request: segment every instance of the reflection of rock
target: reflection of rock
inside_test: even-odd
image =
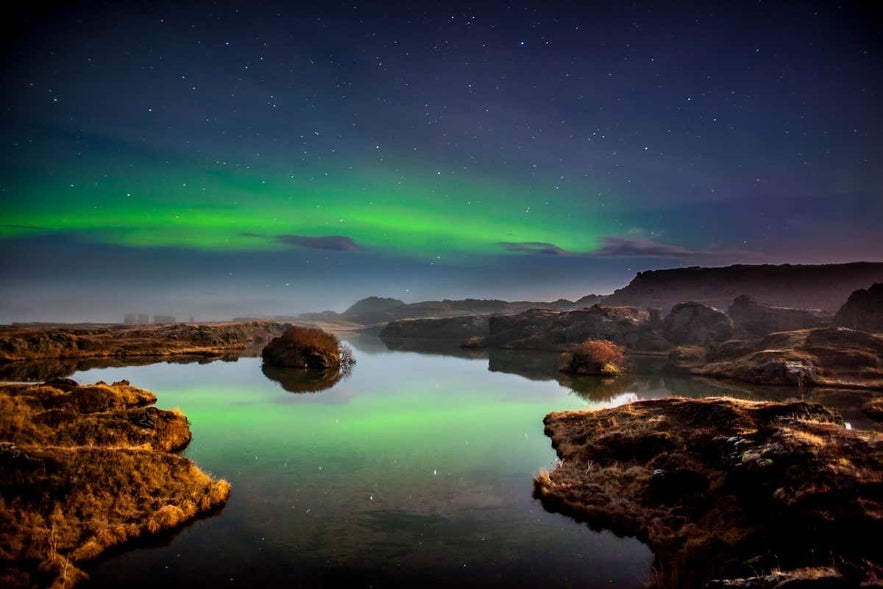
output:
[[[746,338],[759,338],[774,332],[821,327],[829,323],[830,316],[816,310],[808,310],[774,306],[760,303],[752,297],[746,295],[742,295],[735,298],[727,311],[734,324],[735,332],[735,337]]]
[[[659,315],[650,310],[636,307],[604,307],[596,305],[590,308],[566,312],[536,309],[515,315],[491,316],[489,323],[489,334],[486,342],[489,347],[566,351],[572,345],[581,343],[589,339],[603,339],[612,341],[632,350],[651,351],[661,351],[672,347],[661,336],[658,329]]]
[[[488,371],[493,372],[499,372],[518,375],[534,381],[551,381],[559,378],[559,370],[560,356],[557,352],[513,350],[490,348],[487,350],[488,356]]]
[[[706,348],[699,346],[679,346],[667,354],[667,363],[663,368],[666,372],[673,373],[689,373],[689,369],[704,365],[706,360]]]
[[[833,322],[837,325],[875,333],[883,333],[883,283],[875,283],[867,289],[859,289],[852,293],[846,302],[838,311]]]
[[[262,367],[262,372],[267,378],[279,382],[284,390],[295,393],[318,392],[331,388],[346,375],[338,369],[321,370],[273,366],[265,363]]]
[[[634,379],[627,376],[611,377],[589,376],[573,376],[562,372],[558,378],[560,384],[569,388],[585,400],[593,402],[605,402],[629,392],[634,392]]]
[[[404,338],[402,339],[386,339],[382,340],[386,349],[394,351],[415,352],[423,354],[449,356],[472,359],[486,357],[486,350],[481,349],[463,348],[457,341],[451,340],[420,339],[418,338]]]
[[[692,370],[696,374],[727,378],[761,384],[819,385],[839,387],[864,387],[883,388],[883,336],[845,328],[820,328],[816,329],[774,333],[756,342],[730,342],[717,348],[710,356],[711,364]]]
[[[883,534],[883,500],[879,488],[883,462],[883,434],[846,429],[836,413],[812,402],[754,403],[723,398],[691,400],[678,397],[633,403],[609,410],[552,413],[545,418],[546,431],[561,460],[553,471],[535,476],[535,494],[547,509],[568,514],[599,528],[642,539],[654,551],[660,570],[659,587],[701,588],[710,579],[753,577],[781,568],[785,571],[819,565],[817,554],[836,554],[838,558],[824,562],[838,568],[839,585],[799,585],[803,587],[858,586],[863,576],[870,580],[882,554],[878,543],[865,541]],[[842,576],[855,575],[851,585]]]
[[[98,357],[92,358],[53,359],[0,363],[0,381],[31,382],[40,382],[53,378],[69,376],[76,372],[96,369],[117,367],[140,366],[163,363],[172,364],[187,364],[191,363],[206,364],[217,361],[236,362],[240,355],[236,354],[197,356],[192,355],[178,356],[164,356],[160,358],[155,356],[137,357],[109,358]]]
[[[670,342],[678,346],[693,345],[706,346],[722,342],[731,338],[733,331],[732,323],[726,314],[712,307],[696,302],[684,302],[675,305],[663,321],[662,328],[664,337]]]

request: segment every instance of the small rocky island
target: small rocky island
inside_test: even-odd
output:
[[[191,436],[188,420],[182,413],[155,408],[156,396],[152,392],[131,386],[125,381],[109,384],[81,385],[66,378],[39,384],[12,384],[0,386],[0,586],[69,588],[88,577],[81,567],[107,550],[135,539],[170,530],[224,505],[231,491],[227,481],[212,479],[189,460],[175,454],[189,443]]]
[[[340,343],[334,335],[317,328],[291,326],[281,335],[272,339],[262,350],[261,355],[265,363],[278,367],[327,370],[341,368],[342,358]]]
[[[263,360],[262,371],[265,376],[280,383],[284,390],[297,393],[318,392],[328,389],[349,374],[355,361],[350,348],[338,340],[336,336],[321,329],[302,326],[291,326],[281,335],[272,339],[263,349],[261,353]]]

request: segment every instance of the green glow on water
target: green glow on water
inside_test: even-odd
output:
[[[391,575],[431,584],[460,574],[467,564],[484,586],[493,586],[493,571],[513,571],[556,588],[576,581],[586,587],[604,587],[611,578],[618,587],[639,587],[652,561],[647,548],[635,541],[596,533],[562,516],[546,513],[532,495],[532,476],[541,468],[550,468],[555,457],[541,422],[547,411],[587,407],[586,401],[553,382],[539,382],[487,370],[487,361],[403,353],[362,354],[358,352],[354,374],[319,393],[291,393],[262,376],[259,359],[184,365],[168,364],[90,371],[74,376],[81,382],[125,379],[156,392],[159,407],[180,407],[190,420],[194,438],[185,454],[207,471],[232,483],[233,495],[219,516],[196,525],[161,552],[132,552],[98,568],[96,586],[114,586],[134,569],[145,584],[164,582],[158,560],[165,554],[182,554],[194,564],[175,572],[176,578],[236,575],[259,564],[264,576],[251,581],[273,585],[288,580],[292,570],[361,570],[374,580]],[[224,558],[217,555],[217,538],[223,538]]]

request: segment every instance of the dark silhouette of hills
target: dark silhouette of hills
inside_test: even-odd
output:
[[[661,309],[666,312],[679,302],[694,301],[725,310],[737,296],[746,294],[762,304],[801,309],[817,309],[833,314],[844,304],[852,292],[883,280],[883,263],[856,262],[841,264],[817,265],[736,265],[725,267],[693,267],[639,272],[629,284],[606,297],[603,304],[607,306],[638,306]]]
[[[297,319],[331,321],[340,320],[365,325],[379,325],[403,319],[444,318],[474,315],[510,314],[519,313],[532,309],[545,309],[565,311],[591,306],[601,301],[603,297],[599,295],[588,295],[576,301],[561,299],[551,302],[517,301],[513,302],[495,299],[432,300],[413,303],[406,303],[395,298],[369,297],[358,301],[342,313],[336,313],[329,311],[299,315]]]

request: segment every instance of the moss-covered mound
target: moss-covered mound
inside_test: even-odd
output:
[[[186,416],[177,411],[163,411],[150,406],[157,400],[153,394],[125,383],[82,385],[66,380],[40,385],[14,385],[0,387],[0,587],[71,587],[87,575],[78,567],[111,547],[145,535],[170,529],[226,503],[230,488],[226,481],[214,480],[188,460],[170,453],[185,447],[191,436]]]

